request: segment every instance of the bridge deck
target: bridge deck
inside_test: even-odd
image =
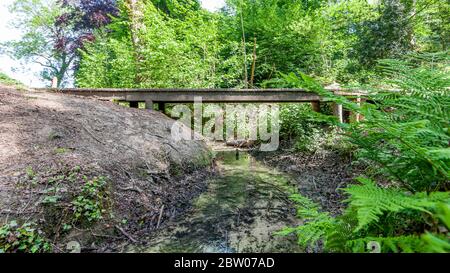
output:
[[[134,102],[139,101],[143,102],[164,103],[192,103],[196,97],[201,97],[203,102],[220,103],[218,102],[229,103],[239,103],[300,102],[316,102],[325,101],[320,96],[314,93],[308,92],[303,89],[93,89],[71,88],[65,89],[47,89],[45,90],[59,92],[67,94],[86,96],[90,96]],[[352,92],[347,90],[335,89],[327,89],[337,94],[344,95],[350,97],[356,97],[364,95],[358,91]]]

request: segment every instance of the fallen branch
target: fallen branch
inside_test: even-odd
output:
[[[133,191],[141,194],[143,191],[141,189],[133,187],[118,187],[120,190],[125,191]]]
[[[135,239],[128,233],[120,227],[117,225],[115,225],[116,230],[117,229],[126,237],[131,241],[134,243],[139,243],[139,241]]]
[[[32,211],[20,211],[4,210],[0,210],[0,214],[12,214],[16,215],[27,214],[33,214],[41,212],[39,211],[34,210]]]
[[[105,143],[98,138],[89,130],[85,127],[86,126],[81,125],[81,128],[85,130],[92,138],[101,144],[106,145]]]
[[[160,214],[159,215],[157,224],[156,229],[158,229],[160,225],[162,217],[162,215],[164,210],[164,206],[163,204],[160,210]]]

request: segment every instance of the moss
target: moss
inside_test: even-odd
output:
[[[70,150],[62,147],[58,147],[60,148],[56,148],[55,151],[56,154],[63,154],[69,151]]]
[[[170,175],[175,176],[179,176],[183,174],[184,174],[183,167],[180,165],[176,163],[172,163],[171,165],[170,163],[169,171]]]
[[[214,156],[213,155],[211,151],[207,151],[207,152],[198,153],[200,154],[196,157],[195,157],[190,161],[189,162],[180,164],[175,162],[171,162],[169,169],[169,173],[173,176],[179,176],[190,173],[197,170],[200,170],[211,165]]]
[[[205,167],[210,165],[214,157],[212,151],[208,150],[207,152],[203,153],[200,154],[199,157],[196,158],[196,160],[194,160],[194,165],[196,165],[198,167]]]

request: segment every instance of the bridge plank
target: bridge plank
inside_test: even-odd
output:
[[[70,94],[84,96],[91,96],[129,101],[153,101],[153,103],[191,103],[200,98],[203,102],[218,103],[261,103],[294,102],[316,102],[325,101],[320,96],[314,93],[306,91],[303,89],[95,89],[70,88],[66,89],[46,89],[49,91],[55,91]],[[339,90],[329,90],[342,95],[353,97],[357,97],[363,95],[359,92],[352,92]]]

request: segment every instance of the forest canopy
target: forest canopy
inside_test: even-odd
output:
[[[333,1],[311,0],[307,1],[271,0],[246,1],[240,0],[228,0],[226,6],[217,12],[210,12],[202,8],[199,0],[97,0],[93,1],[79,0],[17,0],[10,10],[20,17],[15,26],[25,31],[24,39],[4,45],[15,58],[24,58],[42,64],[42,78],[48,81],[56,76],[63,85],[70,78],[80,87],[267,87],[273,85],[279,74],[299,70],[312,76],[326,84],[337,82],[342,84],[366,83],[372,79],[377,60],[400,57],[408,52],[436,52],[448,50],[450,33],[448,12],[450,5],[447,1],[429,0],[368,0]]]

